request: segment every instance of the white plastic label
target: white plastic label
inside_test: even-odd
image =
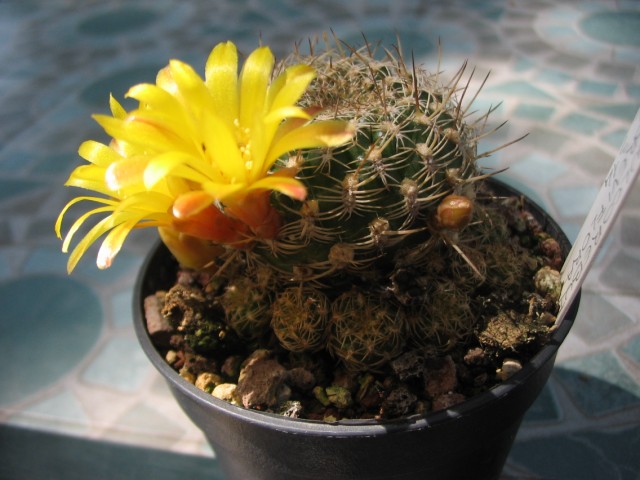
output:
[[[603,240],[609,232],[640,170],[640,111],[638,111],[624,142],[607,175],[593,205],[563,266],[561,273],[563,285],[560,301],[560,309],[557,319],[558,323],[564,318],[572,302],[575,298],[598,252]]]

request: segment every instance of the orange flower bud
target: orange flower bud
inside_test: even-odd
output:
[[[449,230],[458,231],[465,227],[470,222],[473,211],[473,202],[467,197],[453,194],[445,197],[438,206],[436,214],[436,221],[439,228]]]

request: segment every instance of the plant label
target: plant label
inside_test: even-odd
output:
[[[640,170],[640,111],[638,111],[627,134],[626,138],[607,175],[592,207],[565,262],[561,271],[563,286],[560,301],[560,309],[557,319],[558,324],[564,317],[582,285],[603,241],[608,234],[626,198],[629,193]]]

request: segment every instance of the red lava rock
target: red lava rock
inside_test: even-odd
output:
[[[286,377],[286,383],[292,387],[302,391],[308,391],[312,389],[316,384],[316,379],[313,373],[305,369],[300,367],[296,367],[288,371]]]
[[[411,410],[417,400],[417,396],[411,393],[411,391],[406,386],[402,385],[389,393],[389,394],[382,404],[381,411],[384,416],[396,417],[405,415],[411,412]]]
[[[471,349],[465,354],[464,358],[464,362],[469,365],[477,366],[481,366],[486,364],[488,360],[482,348],[477,347]]]
[[[393,360],[390,365],[394,372],[402,382],[403,381],[413,378],[419,378],[422,374],[424,367],[424,356],[421,352],[415,351],[410,351]]]
[[[236,394],[241,400],[245,408],[274,408],[279,402],[279,393],[287,375],[286,369],[275,360],[261,354],[249,357],[244,364],[240,374],[236,390]]]
[[[457,383],[456,366],[450,355],[443,358],[431,358],[426,361],[424,374],[425,378],[425,392],[432,398],[451,392],[456,389]]]
[[[159,348],[167,348],[170,344],[170,340],[174,330],[169,321],[161,312],[164,305],[164,292],[158,292],[157,294],[148,296],[144,300],[144,309],[148,333],[154,344]]]
[[[553,238],[549,237],[541,242],[540,247],[543,253],[547,258],[549,266],[559,270],[562,266],[563,262],[562,251],[558,241]]]
[[[465,396],[459,393],[452,392],[440,395],[433,400],[432,409],[434,411],[442,410],[463,402],[466,398]]]

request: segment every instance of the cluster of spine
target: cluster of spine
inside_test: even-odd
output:
[[[469,124],[462,100],[468,88],[463,83],[464,67],[445,85],[438,73],[432,74],[404,62],[401,54],[386,51],[382,58],[367,45],[358,51],[338,43],[332,48],[305,56],[297,54],[283,63],[311,63],[318,76],[302,100],[303,106],[322,108],[321,117],[347,119],[357,129],[352,143],[338,148],[306,151],[281,160],[283,165],[298,168],[298,177],[307,185],[308,197],[301,202],[274,193],[273,202],[285,221],[276,240],[255,243],[251,249],[230,251],[224,265],[235,263],[220,301],[226,313],[228,323],[242,336],[261,336],[269,326],[284,348],[294,352],[326,350],[353,370],[376,369],[399,353],[409,340],[417,344],[438,341],[444,345],[458,338],[473,323],[468,294],[482,282],[487,268],[497,268],[480,245],[493,245],[498,226],[486,221],[490,216],[475,204],[478,181],[484,178],[477,168],[477,144],[486,115]]]

